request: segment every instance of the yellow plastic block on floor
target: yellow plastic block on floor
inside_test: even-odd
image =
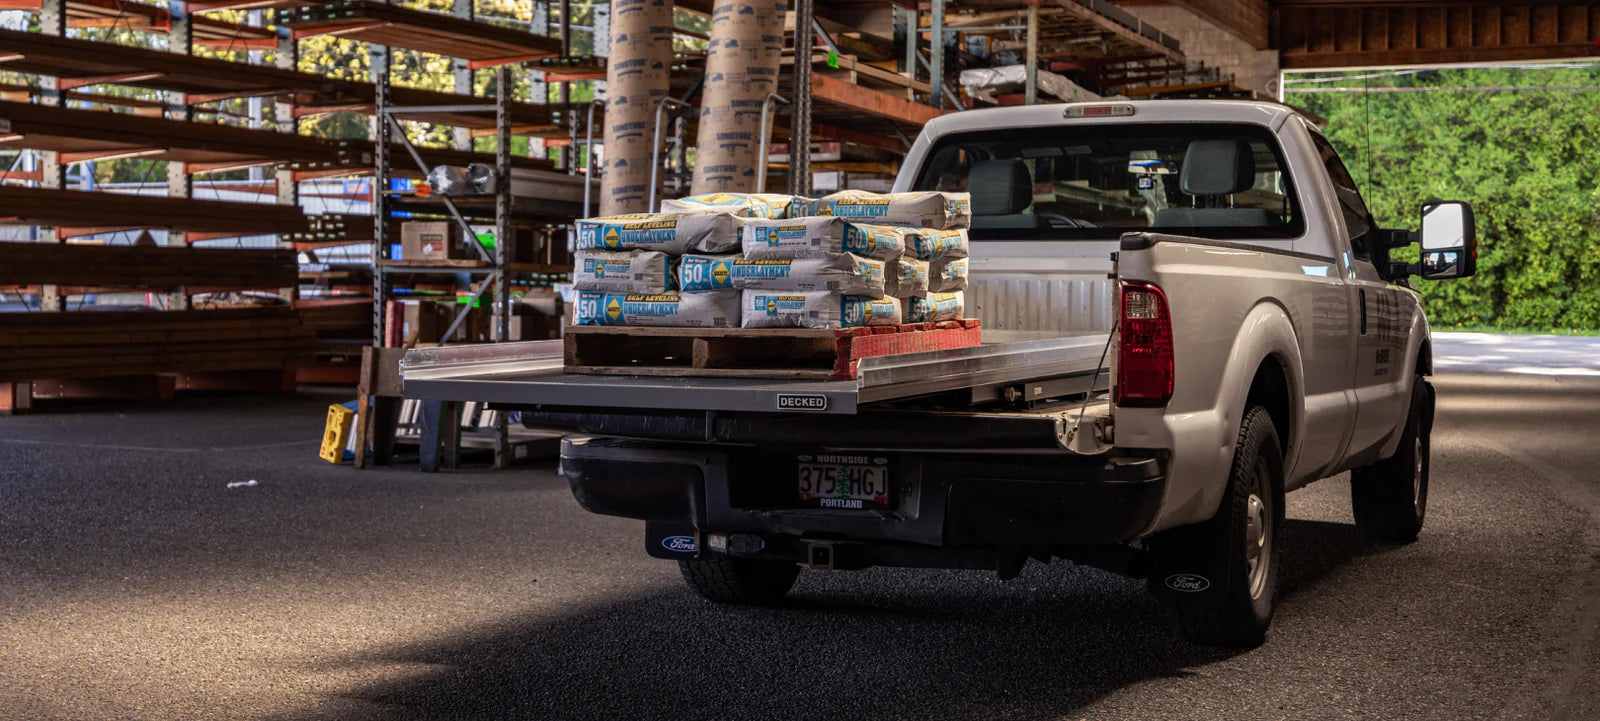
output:
[[[347,445],[355,412],[341,405],[335,404],[329,407],[326,425],[319,456],[330,463],[338,464],[342,462],[345,449]]]

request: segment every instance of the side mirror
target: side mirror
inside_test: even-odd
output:
[[[1420,253],[1419,273],[1423,279],[1437,280],[1470,276],[1475,273],[1477,255],[1474,216],[1470,205],[1459,200],[1424,203],[1421,210]]]

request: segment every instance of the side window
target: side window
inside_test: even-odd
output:
[[[1317,150],[1325,165],[1339,201],[1346,226],[1350,235],[1349,239],[1358,258],[1371,261],[1370,254],[1366,248],[1365,237],[1373,226],[1371,215],[1359,192],[1355,181],[1329,141],[1320,133],[1313,130],[1310,134]]]

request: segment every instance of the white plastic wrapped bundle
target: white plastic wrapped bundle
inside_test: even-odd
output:
[[[638,250],[610,251],[589,249],[577,251],[574,256],[573,287],[578,290],[601,291],[617,293],[658,294],[675,289],[675,283],[670,257],[661,252]]]
[[[905,232],[906,254],[922,260],[929,261],[945,257],[953,258],[969,256],[968,230],[962,229],[939,230],[935,229],[918,229]]]
[[[744,222],[741,243],[745,257],[750,259],[827,258],[846,253],[881,260],[891,260],[901,255],[905,249],[904,230],[890,226],[851,223],[839,218],[821,217],[804,217],[779,220],[752,219]]]
[[[943,258],[930,263],[929,286],[929,292],[944,292],[965,290],[968,283],[968,258]]]
[[[494,193],[495,179],[495,169],[485,164],[474,163],[463,166],[435,166],[430,172],[428,178],[429,185],[434,192],[446,196],[488,195]]]
[[[714,211],[730,213],[736,216],[746,218],[779,219],[789,216],[790,206],[795,200],[795,196],[781,194],[735,193],[715,192],[661,201],[661,212],[699,212]]]
[[[679,287],[686,292],[725,289],[750,289],[804,291],[828,291],[850,294],[881,296],[885,293],[885,267],[883,262],[847,254],[817,259],[751,259],[723,256],[688,254],[681,259],[679,270]]]
[[[675,255],[693,251],[712,253],[726,252],[737,249],[739,243],[738,218],[725,212],[695,212],[689,213],[635,214],[578,220],[577,249],[623,250],[628,249],[652,250]]]
[[[971,218],[970,194],[962,192],[926,191],[882,194],[856,190],[844,190],[811,201],[806,208],[808,215],[840,217],[864,222],[924,228],[948,229],[969,227]]]
[[[899,324],[901,315],[901,305],[898,299],[846,295],[832,292],[803,292],[748,290],[743,292],[741,307],[741,326],[747,328],[768,328],[791,327],[827,329],[854,326]]]
[[[931,322],[962,319],[964,315],[964,291],[956,291],[945,293],[931,293],[906,299],[904,305],[904,322],[909,323]]]
[[[590,291],[579,291],[574,308],[574,322],[579,325],[619,325],[685,327],[737,327],[739,323],[740,296],[737,291],[698,293],[627,294]]]
[[[899,298],[927,294],[929,285],[929,263],[905,255],[889,263],[886,269],[886,284],[885,291],[887,295]]]

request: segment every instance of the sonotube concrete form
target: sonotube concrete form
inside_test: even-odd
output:
[[[605,215],[654,211],[649,207],[655,105],[668,94],[672,56],[672,2],[665,0],[611,0],[610,53],[607,68],[607,101],[604,140],[604,172],[601,185],[600,214]]]
[[[714,4],[707,53],[707,66],[691,191],[696,194],[711,192],[751,192],[756,190],[757,154],[763,104],[768,94],[776,91],[783,40],[784,14],[788,3],[778,0],[719,0]]]

